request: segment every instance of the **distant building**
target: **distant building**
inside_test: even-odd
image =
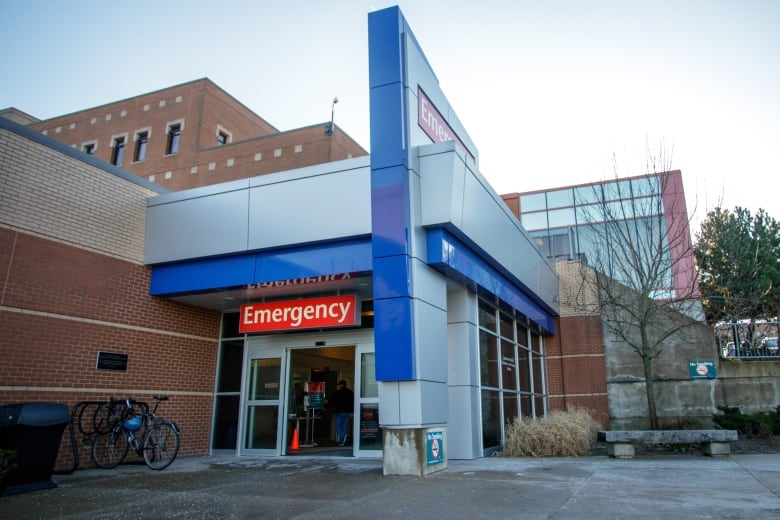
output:
[[[338,130],[329,135],[326,131],[330,121],[288,131],[280,131],[207,78],[204,78],[107,104],[41,121],[15,109],[5,109],[6,117],[84,152],[174,191],[203,186],[285,170],[367,155],[367,151],[345,133]]]
[[[698,293],[690,231],[681,171],[676,170],[666,172],[529,192],[507,194],[501,196],[534,239],[544,255],[552,260],[570,259],[579,257],[596,258],[604,244],[600,243],[603,234],[593,230],[612,218],[628,221],[648,218],[660,221],[666,228],[658,233],[670,242],[663,247],[670,252],[668,285],[655,296],[661,298],[677,298]]]

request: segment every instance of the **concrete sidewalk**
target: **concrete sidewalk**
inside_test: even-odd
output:
[[[318,457],[247,458],[219,457],[179,459],[165,471],[155,472],[142,465],[125,465],[113,470],[81,470],[67,476],[54,476],[57,488],[0,498],[0,517],[11,519],[41,518],[50,519],[165,518],[350,519],[395,518],[426,519],[524,518],[531,519],[679,518],[780,519],[780,454],[764,455],[735,455],[719,458],[683,455],[638,457],[627,461],[603,457],[518,459],[488,458],[471,461],[450,461],[447,469],[425,478],[383,476],[380,460]]]

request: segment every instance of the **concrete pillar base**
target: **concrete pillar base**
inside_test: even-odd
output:
[[[614,442],[608,444],[608,455],[614,458],[633,458],[635,454],[634,444],[628,443],[618,443]]]
[[[702,443],[702,450],[705,455],[712,456],[725,456],[730,455],[730,442],[708,442],[706,443]]]
[[[443,470],[447,467],[446,434],[446,427],[411,428],[383,428],[383,475],[401,475],[424,476]]]

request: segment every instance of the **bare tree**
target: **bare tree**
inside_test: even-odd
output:
[[[686,210],[682,193],[672,193],[682,188],[672,182],[676,178],[666,170],[655,171],[659,164],[666,164],[662,157],[648,160],[649,173],[644,176],[620,179],[615,165],[615,179],[593,187],[590,204],[578,207],[577,220],[586,224],[579,228],[579,251],[584,254],[582,283],[589,286],[590,291],[598,295],[598,303],[605,331],[610,332],[616,342],[633,350],[641,359],[645,384],[649,420],[651,429],[659,429],[654,382],[654,361],[660,357],[669,338],[698,323],[701,315],[689,227],[691,219]],[[679,319],[681,312],[687,314],[691,319]]]

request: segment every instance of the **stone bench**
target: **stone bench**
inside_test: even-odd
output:
[[[705,456],[730,455],[730,442],[738,440],[737,430],[655,430],[621,431],[599,431],[597,440],[608,443],[608,455],[615,458],[631,458],[635,455],[634,443],[649,444],[687,444],[700,443]]]

